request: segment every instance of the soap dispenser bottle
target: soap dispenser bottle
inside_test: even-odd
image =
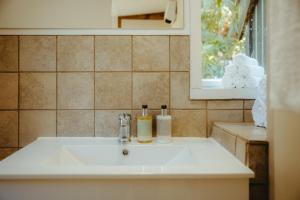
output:
[[[167,112],[167,107],[166,105],[162,105],[161,108],[161,114],[157,116],[156,120],[157,122],[157,142],[160,143],[167,143],[171,142],[172,132],[172,118]]]
[[[148,107],[147,105],[143,105],[142,107],[142,111],[141,115],[137,116],[137,141],[141,143],[148,143],[152,142],[152,116],[148,114]]]

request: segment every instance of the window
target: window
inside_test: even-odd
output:
[[[191,26],[191,68],[190,73],[191,77],[190,88],[190,95],[191,99],[254,99],[256,95],[256,88],[224,88],[222,80],[225,71],[225,67],[237,53],[243,53],[258,60],[260,66],[265,66],[266,61],[265,50],[266,44],[265,39],[266,35],[265,8],[265,0],[202,0],[201,3],[197,1],[191,1],[191,24],[199,24],[199,26]],[[202,10],[198,16],[199,8]],[[197,22],[196,16],[200,18]]]
[[[202,60],[202,75],[204,79],[218,79],[223,77],[224,73],[224,66],[227,65],[232,56],[240,52],[245,52],[245,36],[240,38],[239,28],[240,30],[239,11],[240,5],[234,0],[204,0],[202,6],[201,18],[202,46],[202,50],[201,54]]]
[[[257,1],[243,0],[203,0],[202,4],[201,17],[202,47],[201,55],[202,59],[202,79],[221,79],[224,74],[224,67],[228,64],[232,57],[238,53],[244,53],[249,56],[257,59],[261,65],[265,65],[264,46],[265,48],[264,35],[265,18],[264,15],[264,0]]]
[[[253,15],[251,19],[245,29],[247,30],[244,32],[248,33],[246,36],[246,54],[252,57],[257,59],[260,65],[266,68],[266,37],[266,27],[265,4],[265,0],[259,0],[257,5],[255,8]]]

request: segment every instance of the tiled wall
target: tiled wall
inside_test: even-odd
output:
[[[253,102],[246,100],[224,101],[189,101],[189,37],[185,36],[0,36],[0,158],[29,143],[39,136],[116,136],[118,124],[117,115],[122,112],[130,112],[133,117],[133,132],[135,132],[135,118],[142,104],[148,104],[152,114],[157,114],[161,104],[167,104],[173,117],[173,136],[192,136],[205,137],[209,135],[213,121],[227,121],[234,122],[251,121],[251,106]]]

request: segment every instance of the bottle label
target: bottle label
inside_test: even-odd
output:
[[[171,137],[172,133],[172,129],[171,120],[167,118],[163,119],[157,119],[157,137],[163,136],[167,136]]]
[[[137,135],[139,140],[147,140],[152,139],[152,120],[139,120],[138,118],[137,127]]]

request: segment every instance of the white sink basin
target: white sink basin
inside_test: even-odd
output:
[[[208,200],[228,199],[233,200],[247,200],[249,195],[249,178],[253,177],[254,173],[220,145],[212,138],[174,138],[170,144],[159,144],[155,142],[148,144],[138,144],[134,139],[129,145],[121,146],[116,138],[40,138],[34,142],[0,162],[0,199],[19,199],[28,200],[37,199],[50,200],[54,199],[61,200],[90,199],[88,200],[108,199],[113,200],[117,199],[130,200],[140,199],[149,200],[180,200],[184,199],[195,200],[201,199]],[[129,151],[128,155],[123,155],[124,148]]]
[[[182,165],[195,164],[196,161],[187,145],[154,145],[156,146],[151,145],[128,145],[124,146],[118,145],[65,145],[53,156],[46,162],[46,164],[59,165],[63,166],[68,165],[90,165],[113,166],[153,166]],[[123,155],[123,150],[128,151],[128,155]]]
[[[201,138],[173,138],[172,142],[168,144],[161,144],[154,142],[150,144],[140,144],[133,140],[129,145],[120,145],[117,138],[39,138],[39,139],[17,152],[0,163],[0,179],[25,178],[85,178],[89,177],[98,178],[118,177],[127,178],[141,177],[162,178],[194,178],[205,177],[218,178],[222,177],[233,178],[231,177],[246,178],[253,177],[253,172],[239,161],[213,139]],[[123,153],[124,148],[129,151],[128,155],[124,156]]]

